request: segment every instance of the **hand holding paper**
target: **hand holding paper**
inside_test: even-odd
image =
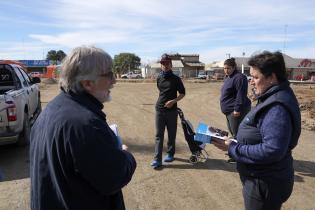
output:
[[[122,144],[122,141],[119,135],[118,130],[118,126],[116,124],[112,124],[108,127],[110,127],[113,132],[114,132],[117,137],[118,143],[119,143],[119,147],[123,150],[127,150],[128,148],[126,145]]]
[[[199,123],[197,128],[196,131],[194,138],[195,141],[199,141],[205,143],[213,143],[210,141],[214,140],[221,141],[225,141],[227,137],[228,133],[229,132],[213,127],[209,127],[207,124],[203,123]],[[231,139],[231,141],[235,141],[237,140]]]
[[[122,144],[122,150],[128,151],[126,150],[128,150],[128,146],[127,146],[124,144]]]
[[[218,148],[223,151],[227,151],[229,146],[232,141],[232,139],[229,139],[226,135],[224,138],[225,140],[220,139],[216,138],[213,138],[211,143]]]
[[[218,128],[213,127],[209,127],[209,130],[210,132],[218,134],[220,136],[228,136],[228,132],[220,129]]]

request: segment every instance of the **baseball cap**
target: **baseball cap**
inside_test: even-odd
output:
[[[169,55],[165,54],[164,53],[161,57],[160,63],[163,64],[171,63],[172,60]]]

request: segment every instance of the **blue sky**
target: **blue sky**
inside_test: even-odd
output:
[[[315,1],[307,0],[297,0],[232,1],[222,0],[218,1],[204,0],[89,0],[0,0],[1,11],[0,16],[0,59],[42,59],[46,57],[47,51],[60,49],[67,53],[74,47],[82,45],[92,45],[102,48],[113,56],[122,52],[130,52],[140,56],[143,63],[147,63],[158,59],[162,53],[178,53],[199,54],[202,62],[209,63],[213,61],[226,59],[227,54],[241,58],[243,51],[247,57],[258,51],[267,50],[273,51],[280,50],[292,57],[301,58],[315,58]]]

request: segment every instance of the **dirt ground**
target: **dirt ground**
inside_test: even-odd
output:
[[[302,118],[302,124],[303,128],[308,130],[315,131],[315,85],[296,85],[292,86],[295,93],[296,93],[298,101],[299,101]]]
[[[206,150],[209,154],[209,158],[206,162],[193,165],[188,162],[190,152],[186,143],[179,122],[177,136],[176,161],[166,164],[159,170],[151,170],[150,163],[153,157],[154,145],[154,105],[158,94],[155,83],[117,83],[112,91],[113,101],[105,105],[104,111],[109,122],[118,124],[120,133],[125,144],[129,145],[129,150],[135,155],[138,166],[132,180],[123,190],[127,209],[143,209],[148,210],[161,209],[178,210],[190,209],[203,210],[232,209],[236,210],[243,209],[243,204],[240,181],[234,165],[227,163],[225,154],[210,145],[206,145]],[[303,128],[298,146],[293,151],[295,170],[295,182],[293,194],[283,207],[284,210],[295,209],[300,210],[315,209],[314,197],[315,193],[315,152],[314,110],[315,96],[314,92],[315,86],[292,85],[301,104]],[[5,180],[0,183],[0,210],[18,209],[24,210],[29,208],[29,169],[28,148],[17,148],[13,146],[2,146],[0,150],[0,167],[5,175]],[[222,83],[218,82],[208,83],[195,83],[185,82],[187,94],[183,100],[179,102],[179,106],[194,126],[199,122],[204,122],[219,128],[226,129],[225,116],[220,112],[218,100]],[[41,90],[43,108],[58,92],[57,84],[43,84]]]

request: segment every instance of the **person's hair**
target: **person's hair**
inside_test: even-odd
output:
[[[160,62],[162,64],[169,63],[173,62],[172,61],[171,57],[167,54],[163,54],[161,57]]]
[[[236,68],[237,66],[236,61],[235,63],[235,58],[231,57],[233,58],[226,59],[224,62],[224,65],[227,65],[233,67],[231,68]]]
[[[254,55],[249,59],[248,64],[248,65],[257,69],[266,77],[268,77],[272,75],[274,72],[276,76],[278,81],[285,81],[287,78],[285,63],[283,56],[281,52],[277,51],[273,53],[268,51],[263,51],[262,53]]]
[[[83,88],[80,81],[84,80],[88,80],[95,81],[99,78],[100,75],[110,72],[113,64],[111,56],[107,53],[101,49],[91,46],[82,46],[74,49],[72,51],[63,61],[61,68],[61,75],[59,84],[66,92],[70,91],[77,92],[82,92]]]

